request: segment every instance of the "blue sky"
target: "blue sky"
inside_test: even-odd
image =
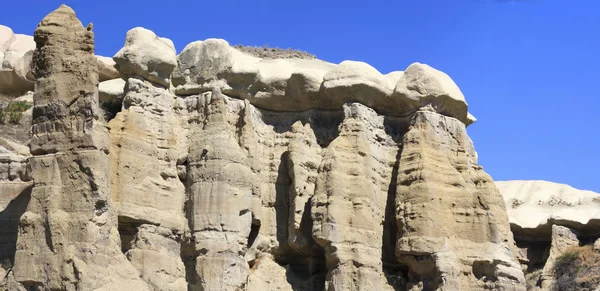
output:
[[[480,121],[467,128],[485,170],[496,180],[540,179],[569,184],[577,188],[600,192],[600,178],[598,174],[600,141],[598,113],[600,109],[600,22],[600,2],[596,0],[504,0],[316,1],[312,0],[298,1],[153,1],[22,0],[4,2],[0,24],[11,26],[16,33],[32,34],[38,22],[48,13],[64,3],[73,7],[84,24],[93,21],[96,34],[96,54],[111,56],[123,46],[126,31],[137,26],[145,27],[164,37],[172,39],[179,52],[188,42],[214,37],[226,39],[231,44],[297,48],[316,54],[319,58],[336,63],[347,59],[365,61],[384,73],[404,69],[414,61],[426,63],[449,74],[459,86],[466,97],[471,111]]]

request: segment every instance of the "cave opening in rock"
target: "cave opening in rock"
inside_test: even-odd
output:
[[[136,236],[138,232],[138,227],[142,224],[136,221],[123,217],[119,216],[118,221],[118,231],[120,236],[121,244],[121,250],[124,255],[131,249],[133,241],[134,241]]]
[[[515,238],[515,241],[517,246],[525,256],[520,259],[520,263],[524,266],[525,273],[531,273],[537,270],[541,270],[544,266],[548,258],[551,245],[551,241],[542,241],[522,240]]]
[[[110,100],[102,101],[100,103],[100,107],[102,112],[102,116],[107,123],[114,118],[115,118],[118,113],[122,111],[123,105],[123,99],[118,99],[114,100]]]

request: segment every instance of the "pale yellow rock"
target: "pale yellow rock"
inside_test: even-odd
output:
[[[388,191],[396,156],[399,150],[398,144],[393,139],[398,137],[385,132],[384,117],[377,114],[371,109],[356,103],[344,107],[345,118],[340,127],[340,134],[324,151],[316,186],[315,195],[312,200],[313,235],[318,244],[325,249],[329,278],[326,290],[392,290],[386,282],[382,269],[381,252],[384,217]]]
[[[407,133],[403,136],[403,148],[400,160],[401,167],[398,177],[396,199],[396,216],[398,227],[396,254],[398,260],[409,266],[409,278],[412,283],[425,289],[429,288],[445,290],[479,290],[485,286],[494,290],[524,290],[524,276],[516,259],[516,249],[513,244],[503,200],[491,178],[478,164],[471,140],[466,133],[464,124],[455,119],[432,112],[420,111],[413,116]]]
[[[226,110],[223,97],[218,89],[213,91],[206,109],[205,124],[204,128],[194,128],[189,152],[187,177],[191,208],[190,227],[194,238],[195,250],[200,254],[196,259],[196,280],[202,290],[239,290],[246,284],[249,269],[248,265],[241,254],[248,241],[251,223],[252,179],[248,159],[227,127]]]
[[[187,291],[187,283],[185,277],[185,268],[180,256],[180,242],[177,234],[168,229],[151,225],[142,225],[136,230],[138,231],[131,243],[131,248],[127,251],[126,255],[134,267],[139,271],[141,278],[148,282],[151,288],[155,290],[176,291]]]
[[[258,291],[273,290],[290,291],[294,290],[291,284],[285,279],[287,278],[286,269],[273,261],[270,257],[265,256],[265,257],[257,259],[249,274],[248,279],[247,291]]]
[[[464,127],[476,119],[468,113],[465,98],[449,76],[421,63],[384,75],[366,63],[346,60],[338,65],[319,60],[300,58],[260,58],[232,47],[224,40],[210,39],[189,44],[177,57],[172,42],[140,27],[128,31],[124,47],[114,56],[119,72],[111,61],[94,55],[92,25],[84,29],[70,8],[63,6],[42,20],[34,36],[39,47],[33,54],[35,81],[33,120],[25,119],[24,125],[32,124],[30,151],[0,135],[0,202],[1,258],[15,264],[0,267],[0,287],[14,290],[292,290],[297,291],[332,290],[524,290],[524,277],[517,260],[529,259],[530,249],[515,248],[503,200],[491,179],[477,163],[477,155]],[[18,62],[24,55],[3,52],[1,57],[15,78],[0,79],[18,89]],[[0,26],[0,40],[12,43],[14,37]]]
[[[567,227],[554,225],[552,227],[552,240],[549,254],[541,274],[541,286],[542,290],[551,290],[555,281],[554,278],[554,270],[553,270],[555,261],[570,248],[579,246],[579,241],[575,233]]]
[[[98,88],[99,92],[99,102],[117,102],[122,100],[123,98],[126,81],[122,79],[113,79],[101,82],[100,83]]]
[[[92,113],[97,105],[97,69],[93,53],[93,33],[83,27],[70,7],[63,5],[43,19],[34,34],[40,48],[34,55],[34,63],[45,65],[36,72],[35,110],[33,131],[36,135],[30,146],[33,157],[29,158],[28,166],[34,184],[30,194],[31,198],[19,221],[19,230],[13,268],[14,278],[27,289],[58,290],[114,290],[118,288],[136,290],[149,290],[146,283],[139,278],[139,274],[120,251],[116,212],[110,194],[108,155],[100,149],[106,147],[107,131],[101,131]],[[60,126],[70,122],[69,126]],[[68,68],[77,70],[62,70]]]
[[[137,27],[127,31],[124,47],[119,50],[112,59],[116,62],[115,68],[125,77],[141,77],[156,84],[163,86],[168,86],[171,73],[177,64],[175,47],[172,41],[168,39],[159,37],[150,30],[141,27]]]
[[[159,225],[168,228],[182,231],[186,228],[187,222],[182,211],[186,194],[184,185],[180,180],[177,174],[177,160],[181,151],[179,140],[185,138],[177,131],[178,121],[172,111],[174,98],[168,91],[138,79],[129,78],[126,85],[126,93],[123,98],[124,110],[118,113],[116,117],[109,122],[111,142],[110,153],[111,169],[111,182],[112,196],[118,209],[119,216],[130,221],[137,221]]]
[[[463,94],[451,78],[446,74],[426,64],[416,63],[412,63],[404,72],[402,76],[395,85],[394,94],[393,98],[404,100],[406,105],[410,107],[420,107],[428,105],[432,106],[436,112],[453,117],[468,125],[474,122],[472,116],[469,117],[467,112],[468,106]]]

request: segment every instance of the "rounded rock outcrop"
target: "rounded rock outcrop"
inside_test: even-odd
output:
[[[561,225],[592,236],[600,236],[600,195],[594,192],[576,189],[568,185],[544,181],[517,181],[495,181],[497,186],[503,196],[506,203],[512,230],[516,237],[524,237],[535,240],[550,240],[552,233],[552,225]]]
[[[376,69],[367,63],[347,60],[342,62],[324,76],[322,87],[326,96],[334,100],[338,100],[342,103],[350,101],[356,101],[371,107],[379,107],[377,103],[385,103],[386,99],[391,95],[392,91],[386,78]]]
[[[396,84],[393,95],[396,98],[405,100],[409,105],[415,109],[423,106],[430,105],[434,108],[436,112],[458,119],[467,125],[471,123],[468,118],[468,105],[461,91],[451,78],[446,74],[428,65],[416,62],[410,65]]]
[[[166,38],[159,37],[153,32],[140,26],[127,31],[125,45],[113,58],[116,63],[116,69],[123,75],[128,77],[135,76],[141,77],[154,83],[164,86],[168,86],[171,73],[177,64],[176,50],[172,41]]]
[[[224,87],[226,84],[224,80],[218,80],[221,75],[230,71],[234,63],[233,54],[233,50],[225,40],[219,39],[208,39],[203,41],[196,41],[187,45],[177,57],[178,67],[174,70],[172,81],[176,89],[179,94],[194,93],[205,91],[213,86]]]

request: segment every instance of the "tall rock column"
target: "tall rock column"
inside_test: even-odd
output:
[[[109,167],[107,130],[98,120],[98,98],[97,94],[98,74],[94,50],[94,36],[90,26],[84,28],[70,7],[63,5],[42,19],[34,34],[37,47],[33,58],[36,81],[33,116],[33,135],[30,145],[32,156],[28,166],[34,182],[30,202],[25,213],[21,216],[14,269],[15,279],[29,289],[46,290],[148,290],[146,285],[121,252],[119,238],[116,226],[116,215],[112,204],[108,179]]]
[[[428,111],[418,111],[413,116],[407,133],[404,135],[396,193],[396,216],[398,228],[396,254],[398,261],[408,266],[408,274],[411,285],[418,290],[524,290],[524,277],[511,249],[512,238],[503,200],[492,180],[477,163],[477,158],[471,140],[466,134],[465,125],[456,119]]]
[[[204,109],[205,118],[203,123],[192,129],[188,161],[187,181],[190,200],[189,216],[196,254],[196,284],[200,290],[243,290],[247,280],[249,268],[243,256],[243,251],[247,244],[252,222],[252,174],[248,159],[231,133],[231,128],[225,117],[228,112],[220,91],[216,89],[210,95],[210,100]]]
[[[141,27],[136,27],[127,32],[125,46],[113,57],[121,75],[127,78],[124,90],[122,109],[109,123],[111,142],[110,158],[111,168],[110,180],[113,200],[118,207],[119,222],[123,249],[131,263],[140,273],[143,279],[155,290],[187,290],[186,271],[181,256],[181,245],[184,240],[187,223],[183,210],[186,197],[184,184],[180,180],[177,170],[178,157],[182,159],[187,153],[182,144],[185,138],[179,125],[179,119],[173,111],[175,97],[167,89],[169,76],[176,64],[176,53],[172,42],[165,38],[159,38],[151,31]]]
[[[382,270],[382,250],[383,224],[388,187],[398,147],[391,137],[384,132],[384,117],[376,114],[374,110],[357,103],[344,105],[345,119],[340,127],[340,135],[325,149],[316,184],[316,189],[312,202],[313,236],[316,242],[324,248],[328,272],[326,286],[326,290],[393,290],[387,283]]]

